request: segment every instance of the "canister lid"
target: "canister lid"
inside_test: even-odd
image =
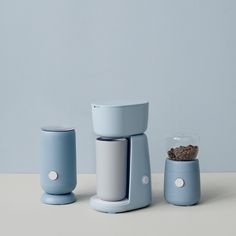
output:
[[[107,101],[101,101],[94,103],[92,103],[92,106],[95,107],[121,107],[130,106],[141,105],[148,104],[148,102],[144,100],[134,99],[132,100],[119,100],[111,101],[113,100]]]
[[[57,126],[46,126],[41,128],[42,131],[51,132],[65,132],[72,131],[75,129],[71,127]]]

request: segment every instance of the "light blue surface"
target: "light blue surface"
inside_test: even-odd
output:
[[[112,202],[110,201],[104,201],[100,199],[96,196],[92,197],[90,201],[90,205],[95,209],[99,211],[104,212],[113,213],[124,212],[141,208],[145,207],[151,204],[152,199],[151,186],[151,177],[149,155],[147,138],[145,134],[140,135],[136,135],[129,138],[130,148],[130,165],[129,163],[130,168],[129,175],[128,194],[127,198],[121,201]],[[142,182],[143,176],[147,176],[149,179],[149,183],[145,184]]]
[[[199,163],[198,159],[191,161],[174,161],[166,158],[164,178],[164,194],[166,201],[175,205],[190,206],[199,203],[201,196],[200,174]],[[184,183],[183,187],[177,187],[175,184],[175,180],[178,178],[183,179]]]
[[[77,181],[76,170],[76,153],[75,134],[75,130],[57,130],[53,131],[53,129],[42,129],[41,133],[42,139],[41,153],[40,164],[40,182],[43,189],[47,194],[42,197],[42,201],[49,204],[52,202],[52,204],[63,204],[63,202],[68,203],[74,201],[73,196],[69,194],[73,191],[76,186]],[[49,178],[49,174],[52,170],[57,173],[57,177],[54,181]],[[49,196],[50,193],[53,196]]]
[[[106,0],[92,1],[44,0],[37,1],[27,0],[0,0],[0,7],[0,167],[0,172],[39,172],[40,135],[39,128],[45,124],[73,126],[77,129],[78,161],[78,169],[80,173],[95,172],[95,156],[94,135],[92,127],[90,102],[100,100],[107,100],[143,98],[150,102],[148,135],[152,172],[163,172],[166,155],[165,137],[177,133],[193,133],[200,136],[199,155],[202,171],[236,171],[235,144],[236,118],[236,69],[236,33],[235,29],[236,15],[236,0],[177,0],[152,1],[128,0],[110,1]]]

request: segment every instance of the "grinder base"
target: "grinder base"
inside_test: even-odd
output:
[[[72,203],[76,201],[76,199],[74,193],[65,194],[51,195],[53,194],[44,193],[41,198],[41,202],[46,204],[53,205],[63,205]]]

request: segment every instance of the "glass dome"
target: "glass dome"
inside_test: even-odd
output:
[[[176,136],[172,136],[167,138],[166,142],[167,146],[167,154],[169,159],[177,161],[188,161],[195,160],[197,157],[199,149],[198,143],[198,139],[200,139],[196,136],[192,136],[178,135]]]

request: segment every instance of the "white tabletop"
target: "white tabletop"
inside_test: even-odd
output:
[[[153,189],[153,202],[150,207],[126,213],[114,214],[109,214],[97,212],[89,207],[89,199],[95,192],[95,175],[79,175],[77,189],[74,191],[77,196],[78,201],[73,204],[61,206],[51,206],[40,203],[40,197],[43,192],[40,187],[38,175],[30,174],[0,174],[0,236],[14,235],[33,236],[41,235],[54,236],[70,236],[74,235],[78,236],[93,235],[108,236],[123,235],[146,236],[155,235],[163,236],[167,235],[180,236],[208,235],[231,236],[236,236],[236,173],[223,173],[213,174],[201,174],[202,188],[202,200],[200,204],[192,207],[180,207],[168,204],[164,201],[163,194],[163,174],[155,174],[152,179]]]

